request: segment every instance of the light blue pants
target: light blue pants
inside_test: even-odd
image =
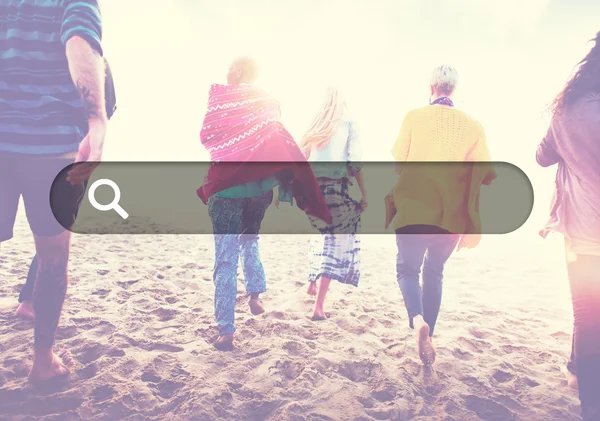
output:
[[[209,212],[213,225],[215,244],[215,263],[213,273],[213,279],[215,286],[215,294],[214,301],[215,313],[220,335],[232,334],[236,331],[234,323],[237,288],[238,263],[241,259],[247,294],[262,293],[266,292],[266,280],[263,266],[260,260],[258,244],[260,226],[265,213],[273,198],[273,191],[269,192],[262,195],[246,198],[226,198],[213,196],[208,200]]]

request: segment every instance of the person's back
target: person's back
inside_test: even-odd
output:
[[[35,239],[36,252],[33,297],[21,304],[16,314],[35,319],[34,336],[34,362],[29,377],[31,381],[41,382],[70,373],[67,367],[72,360],[68,352],[53,355],[54,338],[67,288],[67,270],[70,242],[70,228],[74,223],[87,181],[96,165],[73,166],[68,172],[61,171],[76,161],[101,161],[107,122],[105,98],[105,64],[102,59],[101,36],[101,17],[97,0],[0,0],[0,161],[0,243],[12,239],[19,201],[22,196],[28,222]],[[51,210],[50,189],[56,187],[52,202],[61,204]]]
[[[252,314],[259,315],[265,311],[260,300],[260,295],[266,291],[266,279],[259,253],[258,236],[264,216],[273,199],[273,190],[276,185],[289,186],[293,197],[305,212],[313,212],[319,217],[330,219],[331,215],[323,198],[319,194],[317,182],[300,149],[279,119],[280,111],[279,102],[254,85],[258,74],[258,67],[255,61],[248,57],[241,57],[232,62],[228,73],[226,85],[213,84],[209,94],[209,103],[200,134],[201,142],[210,154],[212,163],[204,183],[197,191],[198,196],[208,205],[208,213],[212,223],[215,243],[215,264],[213,272],[215,287],[215,315],[219,329],[219,336],[214,345],[218,350],[233,350],[238,265],[241,258],[246,290],[250,297],[249,306]]]
[[[348,150],[352,133],[354,129],[352,120],[349,117],[346,116],[335,123],[335,129],[328,143],[320,148],[314,148],[307,159],[311,162],[348,162],[350,159]]]
[[[575,253],[593,254],[600,255],[600,188],[600,114],[600,93],[588,93],[565,108],[563,113],[554,117],[544,144],[549,147],[559,156],[557,177],[560,199],[559,213],[556,217],[564,224],[559,230],[568,236]]]
[[[414,109],[406,115],[405,121],[410,131],[410,144],[398,144],[393,152],[395,158],[399,161],[462,161],[470,159],[470,154],[479,141],[485,137],[482,127],[479,122],[473,119],[464,111],[444,106],[430,106]]]
[[[471,225],[478,226],[476,220],[470,217],[465,211],[464,203],[474,201],[471,195],[472,185],[467,182],[471,170],[469,166],[457,163],[469,161],[489,161],[490,159],[483,128],[480,123],[472,118],[466,113],[451,106],[439,105],[431,105],[413,110],[406,115],[397,141],[392,152],[396,162],[411,162],[403,166],[402,175],[398,181],[394,190],[394,200],[399,211],[394,219],[395,230],[411,225],[433,225],[446,231],[457,233],[465,233]],[[458,164],[441,165],[442,162],[455,162]],[[418,162],[436,162],[436,164],[418,164]]]
[[[339,87],[331,86],[326,88],[322,106],[300,142],[300,147],[308,157],[315,175],[319,181],[320,190],[332,214],[332,223],[324,224],[314,218],[310,218],[311,226],[322,235],[312,237],[309,250],[310,262],[308,295],[316,296],[312,321],[326,320],[327,316],[324,310],[324,302],[332,279],[344,284],[358,286],[360,275],[360,240],[357,234],[360,227],[361,214],[367,205],[361,160],[361,143],[356,126],[348,111],[346,102]],[[355,180],[361,192],[361,201],[355,200],[350,193],[351,180]]]
[[[0,71],[0,151],[13,152],[23,154],[62,154],[77,151],[81,140],[85,135],[86,118],[78,90],[72,80],[65,51],[65,42],[75,31],[100,52],[99,36],[93,31],[82,27],[73,8],[90,8],[88,15],[95,15],[96,1],[50,0],[2,0],[0,4],[4,17],[6,30],[0,48],[2,67]],[[99,32],[100,20],[98,15],[96,25]],[[63,19],[70,14],[72,19]]]
[[[353,163],[360,164],[362,152],[356,129],[356,125],[349,116],[345,116],[335,123],[335,127],[328,143],[318,148],[312,148],[308,159],[314,172],[316,177],[322,177],[336,179],[342,178],[348,176],[348,164]]]
[[[480,221],[477,207],[480,184],[485,180],[490,182],[494,175],[492,169],[485,169],[480,176],[476,166],[460,164],[465,161],[489,161],[484,131],[479,123],[463,112],[455,109],[452,99],[458,77],[455,68],[444,65],[434,69],[431,77],[429,106],[413,110],[406,115],[392,153],[398,163],[397,170],[400,176],[392,192],[392,197],[386,200],[386,225],[393,221],[398,251],[396,265],[397,278],[408,314],[410,327],[414,328],[420,357],[424,364],[432,364],[435,360],[435,350],[431,341],[441,305],[443,272],[444,266],[465,234],[477,234],[480,229]],[[419,280],[422,272],[422,288]]]

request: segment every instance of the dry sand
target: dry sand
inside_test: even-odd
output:
[[[486,237],[478,249],[455,254],[447,265],[442,311],[434,340],[439,354],[433,371],[424,370],[419,360],[395,277],[394,236],[363,236],[362,277],[359,289],[333,283],[327,303],[332,319],[317,323],[309,321],[312,299],[305,294],[308,236],[262,236],[261,251],[268,279],[268,294],[263,297],[267,313],[256,318],[250,314],[240,281],[236,319],[236,351],[229,353],[217,352],[211,345],[217,334],[213,314],[213,239],[209,236],[74,236],[70,270],[71,282],[57,339],[57,349],[69,348],[77,363],[67,383],[51,389],[33,389],[25,380],[31,364],[32,323],[14,317],[19,288],[25,279],[32,254],[32,242],[24,216],[20,214],[14,239],[2,245],[0,258],[0,418],[4,420],[303,420],[489,420],[566,421],[579,419],[576,393],[568,389],[560,369],[570,349],[571,311],[560,241],[543,242],[533,234]]]

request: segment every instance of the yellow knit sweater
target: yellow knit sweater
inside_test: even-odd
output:
[[[468,116],[465,112],[452,108],[434,105],[413,110],[406,115],[392,153],[396,161],[416,163],[402,166],[401,175],[393,190],[393,199],[397,212],[392,222],[394,229],[417,224],[434,225],[451,232],[460,234],[480,232],[481,226],[478,205],[480,185],[489,183],[495,176],[493,169],[489,166],[457,164],[466,161],[490,161],[484,130],[479,122]],[[433,162],[456,162],[456,164],[415,164],[428,161]]]

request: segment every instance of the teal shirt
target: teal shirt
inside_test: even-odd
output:
[[[279,184],[279,180],[275,175],[267,178],[250,182],[232,187],[216,193],[216,196],[227,198],[244,198],[258,196],[271,190]]]
[[[282,186],[278,177],[276,175],[260,180],[254,181],[240,185],[215,193],[215,196],[219,197],[236,199],[237,198],[244,198],[257,196],[266,193],[279,185],[278,201],[287,203],[294,204],[293,193],[289,186]]]

